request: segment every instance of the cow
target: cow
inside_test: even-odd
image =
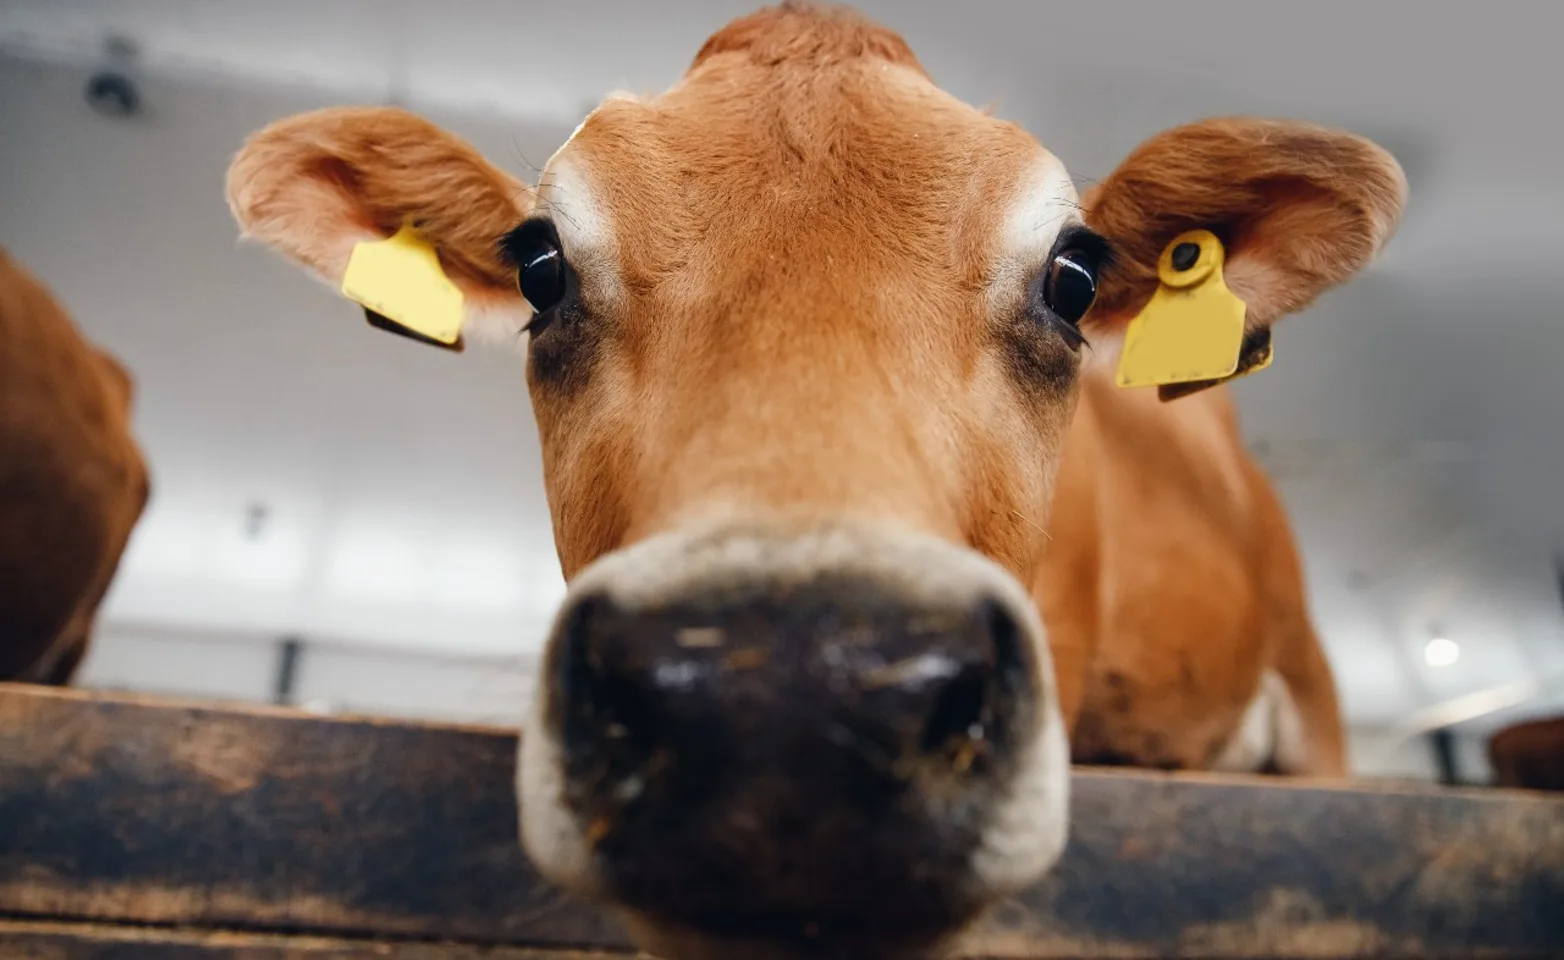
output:
[[[1300,608],[1301,587],[1279,503],[1239,448],[1232,405],[1217,385],[1163,405],[1163,390],[1117,390],[1106,371],[1125,331],[1159,289],[1160,261],[1176,238],[1203,229],[1225,252],[1224,282],[1241,302],[1245,370],[1260,368],[1272,324],[1363,269],[1396,229],[1407,187],[1395,159],[1360,136],[1301,123],[1225,117],[1174,128],[1147,140],[1082,201],[1062,163],[1023,130],[940,90],[900,36],[847,10],[788,3],[736,20],[706,41],[679,83],[655,98],[613,94],[592,111],[528,187],[437,126],[395,107],[332,108],[283,118],[249,137],[228,169],[227,198],[242,232],[347,293],[362,253],[411,235],[459,294],[463,339],[523,346],[557,553],[570,589],[551,627],[517,763],[521,842],[544,876],[618,909],[640,945],[673,958],[938,956],[996,902],[1044,876],[1066,843],[1070,740],[1093,757],[1170,765],[1333,767],[1329,679]],[[358,293],[372,323],[423,335]]]
[[[0,248],[0,680],[62,686],[71,683],[88,648],[100,606],[149,497],[149,473],[131,427],[132,379],[119,361],[86,339],[48,289],[4,250]]]
[[[1059,680],[1060,707],[1071,732],[1075,763],[1343,778],[1348,772],[1343,727],[1334,680],[1309,616],[1299,559],[1285,511],[1272,484],[1243,447],[1231,394],[1219,386],[1163,404],[1154,391],[1119,389],[1106,362],[1086,363],[1082,371],[1077,409],[1065,438],[1051,512],[1050,539],[1033,582]],[[1087,197],[1087,210],[1109,212]]]
[[[1506,726],[1492,735],[1486,745],[1495,785],[1501,787],[1548,791],[1564,791],[1564,715],[1538,717]]]

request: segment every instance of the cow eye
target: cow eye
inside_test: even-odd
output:
[[[547,244],[541,244],[528,252],[518,267],[518,284],[522,294],[537,313],[544,313],[551,309],[563,299],[565,288],[564,268],[562,255],[557,247]]]
[[[566,263],[556,235],[551,225],[540,221],[533,221],[524,224],[508,234],[503,243],[505,255],[516,268],[518,288],[538,316],[548,313],[564,299],[567,291]]]
[[[1055,254],[1049,265],[1043,293],[1046,305],[1057,318],[1074,327],[1080,322],[1094,302],[1096,294],[1097,258],[1084,248],[1067,248]]]

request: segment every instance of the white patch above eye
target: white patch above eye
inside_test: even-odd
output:
[[[590,162],[569,150],[587,121],[583,121],[570,140],[552,156],[541,172],[533,215],[548,218],[559,236],[563,253],[575,272],[583,293],[598,305],[613,305],[622,301],[623,289],[618,260],[618,246],[609,212],[591,181]]]
[[[1068,222],[1081,220],[1077,192],[1066,168],[1056,157],[1044,151],[1017,185],[1015,204],[1011,207],[1005,225],[1004,252],[1011,257],[1030,255],[1039,256],[1048,253],[1060,231]]]
[[[1040,150],[1039,158],[1020,176],[1014,188],[1014,201],[1006,213],[992,277],[991,304],[997,308],[1021,294],[1034,272],[1041,267],[1063,227],[1082,219],[1077,191],[1064,165],[1050,153]]]

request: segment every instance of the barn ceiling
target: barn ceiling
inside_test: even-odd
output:
[[[658,90],[676,77],[707,33],[751,4],[700,0],[592,3],[170,0],[0,0],[0,240],[56,287],[90,333],[126,357],[140,381],[138,422],[157,469],[157,495],[110,602],[111,619],[212,630],[306,632],[355,642],[494,651],[534,645],[560,592],[526,396],[514,359],[496,355],[449,356],[369,333],[338,300],[266,255],[237,248],[219,188],[228,157],[246,133],[278,115],[324,103],[398,100],[437,116],[522,175],[549,155],[590,105],[611,89]],[[1341,124],[1374,137],[1398,154],[1413,184],[1409,216],[1381,263],[1280,330],[1276,365],[1239,387],[1248,435],[1284,490],[1305,552],[1317,614],[1353,718],[1362,726],[1425,722],[1429,709],[1497,690],[1493,702],[1564,702],[1564,621],[1551,556],[1563,542],[1563,331],[1556,276],[1564,251],[1564,127],[1539,119],[1555,116],[1557,13],[1543,5],[1497,2],[1418,17],[1414,3],[945,3],[883,0],[860,5],[904,33],[936,78],[956,94],[1024,123],[1081,175],[1100,176],[1141,139],[1167,125],[1217,113],[1253,112]],[[130,41],[147,103],[144,116],[118,121],[87,110],[81,84],[111,36]],[[1456,664],[1429,666],[1424,647],[1436,633],[1460,643]]]

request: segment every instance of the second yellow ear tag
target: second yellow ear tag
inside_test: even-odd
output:
[[[421,339],[431,340],[444,345],[454,345],[459,341],[464,317],[462,292],[444,273],[434,248],[409,226],[404,226],[387,240],[359,243],[354,247],[341,286],[341,294],[366,308],[373,323],[375,314]]]
[[[1117,382],[1122,388],[1227,379],[1238,369],[1244,333],[1246,305],[1228,289],[1223,279],[1224,249],[1219,239],[1209,231],[1195,230],[1176,237],[1165,249],[1158,264],[1159,287],[1147,304],[1128,326],[1117,372]]]

